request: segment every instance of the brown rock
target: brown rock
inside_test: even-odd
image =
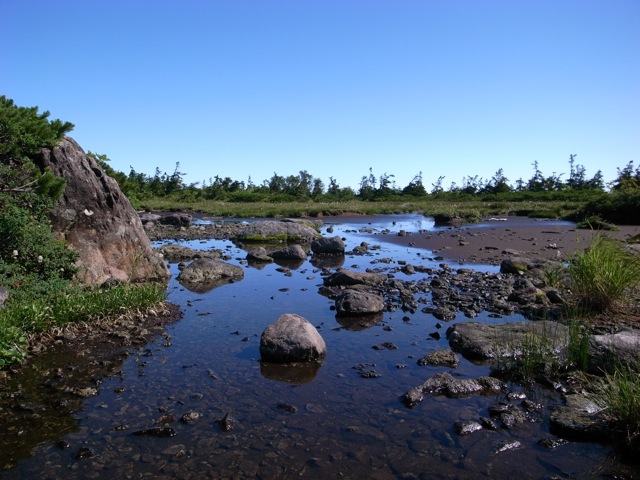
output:
[[[50,167],[52,173],[67,180],[65,192],[52,213],[52,226],[57,236],[67,241],[80,254],[78,262],[80,270],[77,276],[85,285],[100,285],[110,279],[122,281],[166,281],[170,275],[163,261],[153,250],[137,214],[115,180],[107,175],[93,158],[89,157],[73,139],[66,137],[54,149],[43,149],[36,163],[42,168]]]

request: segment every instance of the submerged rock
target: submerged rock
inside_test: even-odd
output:
[[[459,361],[458,356],[451,350],[447,349],[442,349],[430,353],[421,358],[417,362],[417,364],[423,366],[427,365],[436,366],[443,366],[453,368],[457,367]]]
[[[506,384],[498,379],[486,376],[482,376],[477,379],[456,379],[450,374],[445,372],[436,374],[431,377],[420,386],[412,388],[401,397],[401,401],[410,408],[424,399],[424,394],[428,393],[433,394],[441,394],[450,397],[457,397],[481,394],[490,394],[500,392],[506,390]]]

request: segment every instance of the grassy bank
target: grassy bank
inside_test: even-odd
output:
[[[78,322],[90,322],[137,312],[144,312],[162,302],[165,297],[165,286],[152,284],[141,285],[121,284],[109,290],[94,289],[88,290],[70,287],[51,295],[30,299],[25,298],[10,303],[0,310],[0,368],[24,361],[28,354],[30,337]]]
[[[532,201],[514,202],[492,201],[455,201],[431,199],[407,201],[372,201],[352,200],[344,202],[316,202],[310,201],[288,202],[255,202],[239,203],[208,200],[201,200],[190,202],[178,201],[166,198],[151,198],[136,203],[136,208],[153,211],[183,211],[203,213],[216,216],[241,218],[260,217],[296,217],[328,215],[351,213],[371,215],[413,212],[422,212],[427,216],[443,215],[468,219],[480,218],[486,216],[522,215],[543,218],[570,218],[581,208],[582,203],[555,201]]]

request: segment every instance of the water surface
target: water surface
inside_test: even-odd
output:
[[[456,434],[453,422],[487,416],[489,406],[505,399],[504,394],[453,399],[432,395],[410,410],[399,401],[399,396],[437,372],[449,371],[458,378],[472,378],[489,373],[489,368],[463,360],[455,370],[417,365],[415,361],[431,351],[449,347],[443,335],[448,325],[423,312],[388,311],[372,322],[338,320],[331,308],[333,302],[317,292],[322,283],[321,271],[307,261],[287,272],[274,263],[252,268],[244,262],[246,252],[225,241],[198,241],[181,243],[199,249],[219,248],[246,271],[244,279],[198,295],[176,283],[177,265],[170,265],[173,276],[168,289],[168,300],[180,304],[184,319],[167,327],[166,335],[136,349],[130,357],[101,373],[97,395],[58,409],[50,405],[32,429],[27,423],[23,427],[25,459],[0,474],[6,478],[138,478],[148,474],[153,478],[423,478],[583,478],[595,475],[613,452],[603,445],[572,442],[553,451],[537,445],[539,439],[549,437],[548,410],[563,402],[557,392],[537,386],[510,385],[511,391],[523,391],[530,399],[545,405],[539,420],[511,429],[485,430],[463,437]],[[395,271],[401,262],[438,267],[428,251],[394,245],[371,233],[434,230],[433,221],[418,214],[354,218],[332,225],[335,233],[345,238],[348,250],[365,241],[375,248],[368,256],[348,255],[339,265],[355,270],[374,269],[390,272],[402,280],[418,280],[423,274],[408,275]],[[263,330],[283,313],[300,314],[316,326],[328,345],[327,359],[320,368],[289,368],[260,365],[258,341]],[[175,436],[159,438],[133,435],[137,431],[160,425],[159,420],[175,430]],[[484,322],[524,321],[520,315],[498,319],[485,314],[473,320]],[[498,445],[517,439],[521,447],[495,454]],[[33,381],[32,398],[46,397],[46,388]],[[187,424],[178,419],[192,411],[200,418]],[[219,421],[227,414],[235,427],[227,431]],[[396,350],[371,348],[384,342],[394,343]],[[45,363],[39,371],[49,371],[56,359],[46,358]],[[93,454],[87,459],[76,458],[83,447]],[[497,267],[472,265],[476,269],[495,272]],[[362,371],[375,371],[377,378],[363,378]],[[1,455],[2,465],[14,465]],[[441,332],[440,341],[428,334]],[[455,321],[467,321],[461,313]]]

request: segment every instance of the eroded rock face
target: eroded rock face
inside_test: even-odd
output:
[[[64,194],[54,209],[51,220],[54,231],[58,237],[66,241],[80,253],[78,280],[87,285],[100,285],[109,279],[134,282],[147,281],[166,281],[170,275],[164,262],[153,250],[138,215],[113,178],[106,175],[102,169],[72,138],[66,137],[54,149],[43,149],[36,163],[42,168],[49,167],[54,174],[65,179],[67,184]]]
[[[260,353],[263,360],[269,362],[282,363],[316,361],[322,361],[326,354],[326,345],[322,337],[311,323],[303,317],[295,314],[288,313],[280,316],[277,320],[266,328],[261,337],[260,344]]]

